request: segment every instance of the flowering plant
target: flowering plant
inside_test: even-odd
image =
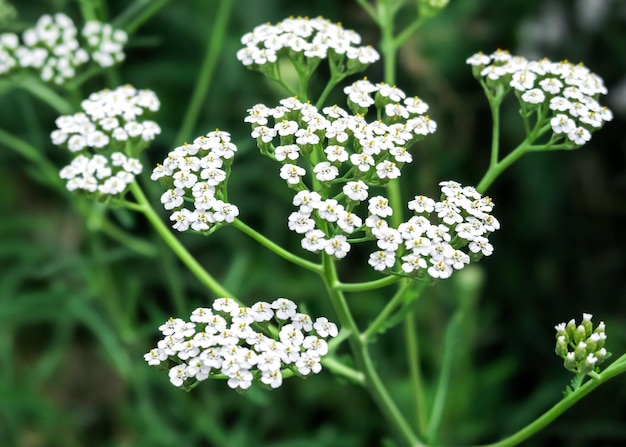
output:
[[[222,130],[207,122],[201,135],[188,140],[199,114],[192,106],[178,138],[161,131],[159,91],[120,83],[93,92],[80,101],[63,99],[97,74],[125,61],[124,45],[130,37],[124,28],[97,20],[84,4],[85,23],[81,32],[66,14],[46,15],[21,34],[0,34],[0,75],[52,104],[59,113],[49,139],[72,159],[50,182],[72,193],[72,200],[88,222],[99,221],[95,227],[139,253],[156,256],[153,247],[125,231],[138,213],[164,242],[163,262],[173,254],[203,288],[200,307],[179,296],[159,326],[144,329],[155,337],[154,344],[142,346],[144,363],[163,373],[159,380],[196,394],[212,379],[249,396],[258,388],[277,393],[286,381],[317,380],[313,375],[332,374],[359,387],[373,399],[397,445],[418,446],[437,445],[444,439],[442,414],[455,350],[445,346],[439,383],[429,394],[421,377],[416,325],[419,299],[432,290],[460,287],[466,297],[476,292],[477,263],[487,257],[496,259],[504,244],[496,244],[492,236],[501,230],[496,201],[486,194],[493,182],[525,153],[579,149],[614,116],[599,98],[608,92],[601,77],[582,64],[529,59],[501,50],[468,56],[466,63],[487,97],[493,120],[490,162],[482,178],[472,186],[451,178],[436,178],[439,194],[431,198],[406,179],[423,145],[444,128],[435,121],[436,107],[396,84],[397,50],[423,23],[445,11],[447,1],[417,0],[418,16],[401,32],[396,31],[397,1],[357,2],[380,29],[381,41],[378,48],[355,31],[321,17],[289,17],[277,23],[260,25],[243,35],[235,57],[246,68],[266,77],[280,92],[270,104],[252,103],[242,106],[240,125],[250,137],[240,142],[237,129]],[[244,285],[210,272],[187,248],[202,236],[229,242],[227,226],[241,232],[276,256],[317,277],[319,288],[312,295],[329,302],[333,313],[318,317],[317,304],[304,299],[305,290],[286,290],[276,297],[251,297]],[[597,386],[626,371],[626,356],[620,357],[603,370],[600,366],[610,355],[603,321],[595,327],[586,313],[578,326],[574,320],[556,326],[556,353],[574,376],[562,401],[496,445],[513,446],[526,440]],[[236,195],[238,164],[255,144],[266,170],[260,173],[288,197],[282,222],[288,242],[281,245],[253,227],[240,196]],[[388,380],[374,346],[401,322],[404,326],[414,421]],[[500,114],[507,99],[518,102],[523,140],[507,154],[500,147]],[[467,305],[460,298],[446,332],[446,339],[456,338]],[[375,312],[359,310],[358,297],[377,296],[380,305]],[[158,138],[168,146],[166,158],[154,156],[147,149]],[[0,141],[22,152],[27,145],[0,131]],[[385,69],[381,80],[362,74],[381,61]],[[228,13],[233,0],[221,0],[220,13]]]

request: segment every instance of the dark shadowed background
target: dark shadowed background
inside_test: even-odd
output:
[[[438,181],[449,179],[475,185],[485,172],[489,158],[491,123],[488,104],[464,60],[477,51],[492,52],[499,47],[527,57],[582,62],[604,79],[610,94],[602,100],[616,116],[580,150],[528,155],[510,169],[489,189],[502,229],[491,238],[496,252],[478,265],[485,284],[466,318],[440,438],[446,444],[490,443],[519,429],[557,402],[570,377],[554,354],[554,325],[588,312],[607,323],[608,350],[620,356],[626,349],[626,58],[626,3],[616,0],[451,0],[450,5],[403,46],[399,55],[398,87],[430,104],[430,115],[438,124],[437,134],[414,147],[414,163],[403,171],[407,195],[436,195]],[[148,224],[136,215],[115,210],[112,218],[135,235],[158,244],[159,256],[143,256],[97,233],[75,210],[69,198],[39,181],[36,169],[19,155],[2,147],[0,155],[0,446],[271,446],[275,447],[378,446],[388,434],[386,423],[364,390],[336,378],[327,371],[306,380],[292,379],[271,393],[254,386],[246,394],[237,394],[220,381],[210,381],[187,393],[171,386],[166,375],[148,367],[141,357],[156,342],[158,325],[170,315],[185,317],[195,308],[215,298],[163,248]],[[378,30],[355,2],[330,0],[236,0],[201,117],[189,139],[217,128],[231,132],[239,148],[229,186],[229,198],[240,207],[242,219],[280,244],[299,252],[299,238],[285,230],[291,193],[278,178],[274,165],[260,156],[243,120],[247,109],[257,103],[273,104],[284,95],[258,73],[246,70],[235,58],[241,35],[264,21],[274,23],[290,15],[322,16],[360,32],[367,44],[378,45]],[[162,104],[156,118],[163,130],[143,159],[152,166],[183,141],[174,141],[191,94],[211,34],[219,0],[172,1],[131,37],[120,73],[122,82],[156,91]],[[317,277],[293,267],[230,227],[208,238],[185,234],[181,239],[208,269],[248,302],[285,296],[303,304],[312,315],[335,316]],[[619,377],[591,394],[524,446],[626,446],[626,379]],[[66,155],[48,141],[57,113],[21,90],[0,91],[0,126],[37,146],[59,168],[67,162]],[[425,379],[434,384],[439,370],[443,333],[453,307],[455,286],[441,283],[420,300],[418,318]],[[403,408],[409,408],[402,331],[394,328],[372,346],[382,374]],[[35,21],[40,15],[63,10],[82,24],[76,1],[14,1],[20,16],[7,27]],[[351,300],[361,326],[374,317],[390,296],[379,290]],[[502,150],[512,149],[524,137],[514,104],[503,111]],[[358,280],[374,277],[365,261],[342,264],[342,277]],[[126,0],[108,1],[111,18],[126,8]],[[96,78],[84,87],[83,94],[105,87],[104,78]],[[375,82],[383,77],[378,63],[365,73]],[[414,16],[415,3],[409,1],[402,18]]]

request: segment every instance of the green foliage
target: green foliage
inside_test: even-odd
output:
[[[188,394],[171,386],[166,377],[146,365],[141,356],[155,342],[155,330],[167,317],[185,315],[213,299],[143,221],[121,209],[111,212],[111,220],[129,234],[105,232],[102,208],[87,201],[73,201],[50,173],[50,166],[63,166],[68,159],[48,141],[57,113],[35,97],[0,80],[0,128],[20,137],[38,150],[40,158],[2,148],[0,152],[0,418],[0,446],[250,446],[287,447],[392,445],[387,424],[363,389],[325,372],[306,381],[288,381],[278,390],[253,389],[237,395],[219,381],[206,382]],[[555,322],[590,311],[608,324],[612,352],[626,351],[624,272],[626,265],[626,248],[621,237],[626,220],[624,165],[624,98],[613,96],[617,121],[601,131],[583,151],[525,157],[490,189],[504,230],[493,238],[498,252],[474,272],[480,279],[470,293],[455,281],[432,290],[391,316],[394,322],[415,309],[424,380],[432,391],[441,379],[449,385],[441,417],[441,429],[432,438],[447,444],[487,442],[510,435],[550,407],[568,379],[551,347]],[[151,167],[182,141],[218,128],[231,131],[239,149],[229,186],[229,197],[238,204],[247,223],[283,247],[298,252],[299,241],[285,230],[291,195],[282,182],[265,178],[274,166],[259,156],[242,117],[256,102],[275,102],[276,87],[235,60],[241,35],[262,22],[276,22],[289,15],[321,15],[359,31],[373,46],[378,44],[378,31],[356,2],[273,0],[239,0],[230,16],[205,101],[200,106],[197,124],[180,135],[180,129],[215,22],[216,1],[170,2],[136,30],[119,73],[106,72],[82,85],[71,103],[115,80],[156,91],[163,105],[156,119],[164,131],[142,158]],[[481,2],[453,1],[401,48],[398,63],[397,84],[428,101],[440,131],[420,147],[410,172],[402,178],[412,192],[432,195],[439,180],[451,178],[474,185],[489,163],[490,119],[487,104],[465,61],[473,52],[500,47],[584,63],[605,77],[609,91],[624,79],[626,43],[616,1],[599,26],[584,26],[565,0],[553,2],[566,33],[544,42],[524,33],[530,24],[553,13],[541,1]],[[183,235],[181,241],[203,266],[239,295],[259,298],[289,296],[313,314],[333,315],[329,301],[316,295],[321,283],[315,274],[295,267],[229,227],[208,238]],[[624,428],[626,389],[616,381],[586,397],[581,406],[538,435],[529,445],[622,445],[626,440]],[[399,406],[417,421],[402,343],[402,326],[392,326],[374,343],[372,355]],[[0,31],[31,22],[54,6],[79,18],[86,2],[30,2],[17,6],[18,22],[0,21]],[[374,290],[349,303],[358,321],[367,321],[387,305],[384,293]],[[502,147],[510,147],[520,139],[516,108],[503,113]],[[109,0],[95,12],[114,18],[128,7],[129,1]],[[342,265],[342,278],[365,282],[375,275]],[[446,377],[439,376],[448,348],[458,354]],[[383,68],[375,64],[366,74],[380,79]],[[424,397],[431,408],[441,396],[433,392]],[[159,189],[146,193],[158,203]],[[464,302],[461,312],[450,296]],[[126,246],[119,243],[120,237],[131,237]],[[414,2],[407,2],[406,11],[414,12]],[[456,324],[445,332],[452,317]]]

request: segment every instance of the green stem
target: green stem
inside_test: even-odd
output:
[[[233,0],[221,0],[215,18],[212,31],[209,38],[206,52],[203,63],[198,76],[195,87],[188,105],[180,128],[174,141],[181,142],[190,137],[191,132],[197,122],[200,111],[205,99],[213,78],[217,61],[222,49],[227,26],[234,2]]]
[[[396,76],[396,52],[397,48],[394,39],[394,18],[395,12],[390,2],[380,1],[378,3],[378,15],[379,19],[378,23],[381,31],[381,38],[380,47],[384,63],[384,79],[387,84],[394,85]]]
[[[424,435],[427,433],[428,421],[428,416],[419,358],[419,342],[415,320],[410,313],[404,321],[404,329],[408,365],[410,378],[413,391],[413,397],[415,404],[417,430],[420,435]]]
[[[423,25],[427,20],[421,17],[416,18],[410,25],[397,35],[394,41],[394,47],[398,48],[416,31]]]
[[[322,358],[321,363],[335,374],[342,376],[346,378],[359,385],[365,385],[365,377],[363,373],[347,366],[334,357],[329,355]]]
[[[67,191],[64,181],[59,177],[58,170],[55,166],[46,159],[38,149],[27,142],[1,129],[0,130],[0,143],[13,150],[31,162],[39,169],[41,176],[39,180],[43,180],[45,183],[58,191],[62,194],[69,197],[76,197]],[[125,232],[106,218],[99,219],[99,229],[108,236],[134,251],[148,257],[152,257],[156,256],[156,251],[152,245]],[[70,201],[80,213],[86,217],[92,214],[91,206],[81,198]]]
[[[318,110],[322,108],[327,97],[335,86],[344,78],[340,77],[331,76],[331,77],[326,85],[319,98],[315,105]]]
[[[371,323],[362,336],[364,342],[368,342],[375,336],[389,327],[390,318],[397,308],[404,304],[409,293],[413,291],[413,283],[407,281],[400,286],[395,294],[372,323]],[[415,296],[411,301],[417,299],[425,287],[427,282],[420,282],[416,285]]]
[[[452,320],[447,327],[441,369],[428,425],[427,436],[428,443],[435,441],[442,418],[447,395],[450,388],[453,365],[458,344],[459,335],[463,314],[460,309],[455,314]]]
[[[350,332],[349,342],[357,364],[365,377],[366,387],[374,399],[381,411],[402,437],[409,446],[420,447],[424,445],[419,439],[403,416],[388,392],[377,373],[365,343],[361,336],[342,292],[336,289],[338,281],[334,262],[330,256],[323,253],[322,257],[324,269],[323,280],[342,327],[347,328]]]
[[[133,33],[144,23],[148,20],[162,8],[167,4],[169,0],[134,0],[123,12],[119,14],[117,18],[113,20],[112,25],[116,28],[124,29],[129,34]]]
[[[376,280],[359,283],[344,283],[338,282],[336,286],[337,289],[344,292],[359,292],[363,291],[372,290],[385,287],[395,283],[403,279],[402,277],[398,276],[387,276]]]
[[[26,77],[19,82],[19,86],[48,104],[58,112],[63,115],[70,114],[72,113],[74,109],[70,103],[48,86],[39,80],[33,77]]]
[[[528,151],[530,147],[525,140],[502,160],[496,163],[491,165],[475,189],[480,193],[483,194],[501,173]]]
[[[160,217],[152,207],[138,184],[135,182],[130,185],[130,190],[137,202],[142,208],[142,212],[162,238],[171,249],[198,279],[203,284],[219,297],[230,297],[235,298],[234,295],[227,290],[206,271],[164,224]]]
[[[548,425],[577,402],[603,383],[625,372],[626,372],[626,356],[622,356],[602,372],[597,379],[590,380],[577,390],[565,397],[533,422],[514,434],[500,441],[494,443],[482,445],[476,447],[509,447],[518,445],[532,436]]]
[[[253,229],[238,219],[235,219],[232,224],[236,228],[244,233],[278,255],[292,263],[301,267],[319,274],[323,272],[321,265],[312,262],[299,257],[287,250],[281,247]]]
[[[78,1],[83,19],[84,22],[95,20],[99,20],[96,13],[96,7],[93,0],[78,0]]]
[[[372,19],[374,22],[380,25],[380,20],[377,12],[375,8],[366,0],[357,0],[357,2],[366,12]]]
[[[492,126],[492,141],[491,156],[490,167],[498,164],[499,158],[499,141],[500,119],[500,106],[501,102],[493,99],[490,103],[490,107],[493,121]]]

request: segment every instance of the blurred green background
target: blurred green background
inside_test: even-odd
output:
[[[488,105],[464,60],[475,52],[501,48],[532,58],[580,61],[604,78],[610,94],[602,100],[616,115],[582,150],[529,155],[506,172],[490,189],[502,227],[492,238],[496,253],[478,265],[485,282],[478,297],[465,297],[454,282],[439,284],[420,300],[417,315],[424,372],[428,383],[435,383],[440,366],[442,337],[457,298],[471,300],[440,435],[443,444],[488,443],[518,430],[557,401],[570,378],[553,352],[554,325],[588,312],[607,323],[608,350],[620,356],[626,349],[626,136],[626,3],[607,0],[451,0],[450,5],[403,46],[399,58],[398,87],[427,101],[440,130],[414,148],[414,163],[403,171],[407,194],[436,195],[438,181],[450,179],[476,185],[488,165],[491,124]],[[305,381],[292,379],[271,393],[254,386],[246,394],[236,394],[220,381],[209,381],[188,393],[170,386],[167,376],[147,366],[141,356],[158,340],[157,326],[170,315],[186,317],[193,309],[214,299],[169,253],[143,219],[117,210],[112,219],[157,248],[151,257],[118,245],[82,217],[69,197],[41,181],[36,167],[14,152],[2,147],[0,159],[0,446],[38,447],[43,446],[379,446],[389,435],[385,422],[364,390],[335,378],[328,370]],[[294,15],[323,16],[361,33],[366,43],[377,45],[379,32],[355,2],[330,0],[236,0],[200,121],[188,139],[218,128],[232,132],[239,148],[229,186],[231,201],[239,206],[243,220],[282,245],[298,251],[299,239],[285,230],[291,193],[277,177],[266,178],[276,167],[259,155],[244,120],[245,110],[260,101],[272,106],[283,94],[259,74],[242,68],[235,57],[241,35],[259,24]],[[164,129],[144,158],[152,166],[183,141],[174,141],[194,86],[221,1],[189,0],[171,2],[132,35],[119,79],[155,91],[163,103],[156,119]],[[224,228],[210,238],[182,235],[185,244],[228,288],[249,302],[281,296],[291,297],[315,316],[335,317],[316,276],[295,269],[232,228]],[[599,388],[525,445],[532,446],[626,446],[626,379],[620,377]],[[58,168],[67,162],[67,155],[48,141],[57,113],[21,90],[3,89],[0,93],[0,127],[36,145]],[[383,376],[402,408],[411,409],[401,328],[389,331],[372,348]],[[64,10],[82,25],[77,1],[15,1],[19,16],[3,25],[6,31],[33,22],[42,14]],[[390,295],[382,290],[349,298],[361,327],[376,315]],[[502,149],[512,148],[523,138],[515,107],[510,103],[503,116]],[[342,279],[359,281],[373,276],[364,262],[341,266]],[[110,18],[128,6],[124,0],[108,1]],[[382,78],[382,66],[377,63],[366,72],[373,82]],[[104,78],[95,78],[82,93],[104,88]],[[409,1],[401,20],[414,14],[415,4]]]

